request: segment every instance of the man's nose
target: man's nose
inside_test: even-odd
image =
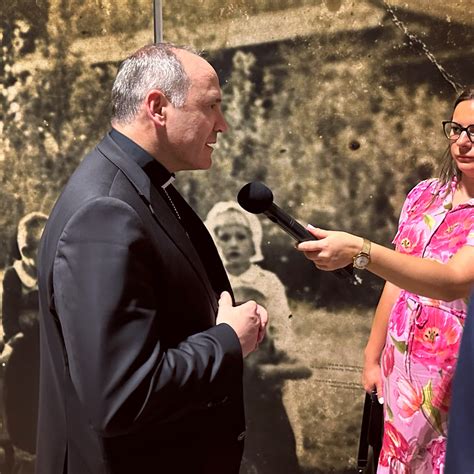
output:
[[[221,110],[219,113],[214,129],[217,132],[225,133],[228,129],[229,128],[227,123]]]

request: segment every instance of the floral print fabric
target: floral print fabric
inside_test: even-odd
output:
[[[467,310],[466,301],[458,300],[447,302],[424,297],[402,290],[392,310],[389,320],[386,343],[381,359],[381,364],[384,387],[384,436],[377,474],[443,474],[447,429],[447,417],[450,403],[451,387],[462,331]],[[446,263],[464,245],[474,246],[474,199],[453,208],[452,198],[456,185],[456,180],[438,191],[437,179],[420,182],[407,196],[400,218],[398,231],[394,241],[397,251]]]

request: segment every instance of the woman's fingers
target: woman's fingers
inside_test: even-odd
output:
[[[384,402],[383,391],[383,387],[381,381],[381,379],[379,378],[376,383],[376,391],[377,399],[380,404],[383,404]]]

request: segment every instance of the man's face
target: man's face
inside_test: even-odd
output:
[[[219,132],[227,131],[227,124],[224,118],[220,107],[221,103],[221,92],[217,75],[213,68],[203,59],[188,52],[180,53],[180,58],[191,81],[191,85],[184,106],[180,108],[169,107],[167,115],[166,128],[168,147],[168,152],[171,156],[174,169],[169,171],[207,169],[212,165],[211,155]]]

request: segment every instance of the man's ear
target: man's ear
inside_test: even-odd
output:
[[[159,90],[155,89],[148,92],[145,102],[147,116],[159,126],[164,126],[166,121],[166,109],[170,104],[168,100],[164,94]]]

